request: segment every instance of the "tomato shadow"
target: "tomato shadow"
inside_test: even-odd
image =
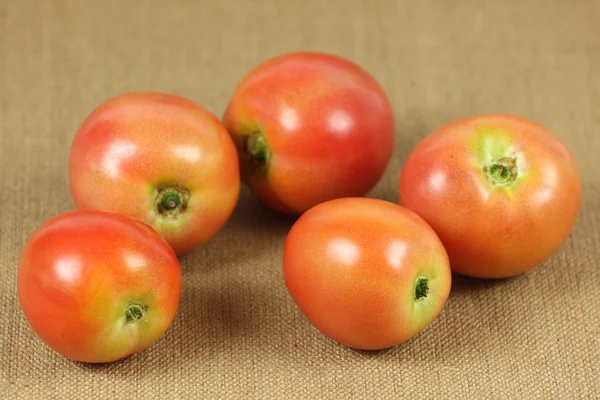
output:
[[[244,280],[233,275],[219,280],[209,281],[203,283],[191,282],[185,285],[180,313],[173,326],[174,330],[168,351],[191,362],[199,359],[212,360],[230,359],[233,363],[243,353],[250,355],[271,349],[274,342],[285,342],[286,337],[293,334],[285,320],[291,316],[287,311],[287,294],[284,283],[249,278]]]
[[[108,373],[116,369],[121,369],[125,365],[131,363],[138,355],[134,354],[112,362],[104,363],[88,363],[77,361],[71,361],[72,364],[77,368],[95,373]]]
[[[286,235],[289,230],[299,217],[281,213],[269,207],[259,200],[258,196],[253,193],[248,187],[242,184],[239,200],[236,208],[229,221],[227,228],[235,234],[265,235],[282,234]]]
[[[453,273],[452,278],[451,296],[456,295],[459,293],[467,293],[467,294],[479,291],[489,290],[511,284],[511,282],[517,282],[520,278],[519,276],[506,278],[494,279],[483,279],[473,278],[455,273]]]

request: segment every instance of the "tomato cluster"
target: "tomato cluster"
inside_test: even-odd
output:
[[[47,220],[28,240],[20,260],[17,288],[22,309],[33,330],[48,346],[68,358],[86,362],[110,362],[150,347],[171,326],[178,308],[182,284],[178,257],[214,238],[232,215],[243,182],[267,205],[282,213],[299,216],[286,238],[283,255],[283,278],[291,297],[308,321],[325,335],[349,347],[372,350],[395,346],[418,334],[439,315],[450,294],[452,272],[476,278],[502,278],[518,275],[539,265],[561,247],[575,223],[581,199],[581,185],[574,157],[557,136],[538,123],[511,115],[481,115],[450,122],[424,138],[411,153],[401,172],[398,203],[365,197],[384,175],[394,149],[394,112],[383,89],[369,72],[344,58],[323,53],[299,52],[273,58],[252,69],[236,88],[221,120],[203,107],[179,95],[158,93],[127,93],[105,101],[86,118],[76,134],[70,150],[69,172],[71,192],[77,209]]]

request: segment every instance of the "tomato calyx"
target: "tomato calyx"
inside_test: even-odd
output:
[[[264,175],[266,175],[271,158],[272,155],[265,137],[261,132],[257,131],[250,134],[244,137],[242,151],[248,164],[248,165],[253,173],[259,172]]]
[[[166,210],[169,211],[176,208],[176,207],[180,205],[181,201],[179,195],[174,193],[166,193],[162,198],[161,202],[161,206]]]
[[[498,186],[507,186],[516,180],[518,175],[517,160],[513,157],[503,157],[483,167],[483,171],[489,183]]]
[[[429,292],[428,279],[422,276],[420,276],[415,280],[414,293],[414,298],[416,301],[420,301],[426,298]]]
[[[155,201],[156,210],[161,216],[172,219],[176,219],[179,214],[185,212],[190,196],[189,190],[182,186],[178,185],[165,185],[156,190]]]
[[[139,320],[143,317],[148,308],[147,306],[136,302],[131,302],[126,305],[123,314],[126,323],[134,323]]]

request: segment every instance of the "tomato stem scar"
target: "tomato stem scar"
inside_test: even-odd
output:
[[[181,202],[180,195],[177,193],[167,192],[163,194],[161,202],[162,207],[166,210],[171,210],[177,207]]]
[[[518,171],[515,157],[504,157],[494,161],[490,164],[483,167],[483,171],[486,177],[491,184],[501,186],[506,186],[513,182],[518,177]]]
[[[267,162],[270,156],[270,152],[265,138],[260,132],[256,132],[246,137],[244,145],[244,149],[246,153],[250,156],[252,160],[259,162]]]
[[[133,323],[141,319],[144,315],[147,309],[147,306],[134,302],[129,302],[126,306],[123,314],[127,323]]]
[[[416,301],[426,298],[429,292],[428,282],[427,278],[420,276],[416,279],[415,284],[414,297]]]
[[[246,172],[252,175],[257,173],[265,178],[266,178],[272,154],[265,137],[260,131],[255,131],[243,137],[243,141],[238,149],[240,156],[240,161],[244,164]]]
[[[155,201],[156,211],[162,216],[174,219],[186,210],[190,195],[189,191],[185,188],[179,185],[166,185],[157,189],[155,193]]]

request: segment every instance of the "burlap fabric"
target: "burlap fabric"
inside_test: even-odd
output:
[[[416,1],[228,0],[168,1],[0,0],[0,397],[7,399],[195,399],[199,398],[282,399],[591,399],[600,397],[600,182],[597,163],[600,149],[600,4],[598,0]],[[152,348],[112,365],[92,366],[71,362],[48,349],[28,327],[16,298],[16,272],[20,252],[30,234],[47,219],[74,206],[68,188],[67,159],[74,132],[88,113],[108,97],[128,91],[147,90],[171,92],[192,98],[220,116],[237,82],[250,68],[271,55],[299,49],[324,50],[345,56],[369,69],[386,88],[397,116],[397,147],[386,175],[370,196],[396,201],[401,166],[414,145],[431,130],[453,119],[479,113],[508,112],[534,119],[552,128],[570,146],[581,168],[584,195],[577,225],[564,247],[541,267],[516,279],[488,283],[455,277],[451,297],[439,318],[416,338],[396,348],[377,353],[357,352],[339,345],[317,332],[296,309],[284,286],[281,270],[282,243],[293,221],[266,209],[245,189],[233,218],[213,241],[181,259],[184,281],[181,307],[171,329]]]

